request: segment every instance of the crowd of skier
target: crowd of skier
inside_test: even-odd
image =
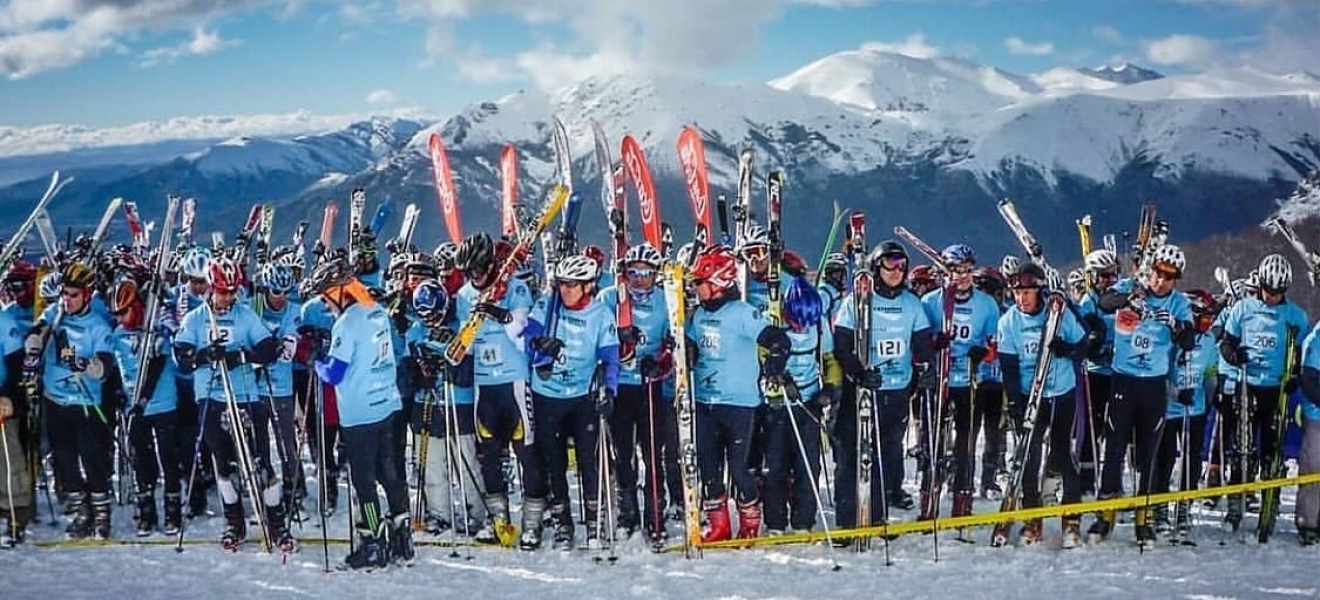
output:
[[[1281,478],[1288,395],[1300,388],[1304,442],[1298,464],[1301,475],[1320,471],[1320,345],[1304,311],[1286,297],[1294,276],[1288,258],[1274,253],[1218,293],[1179,287],[1189,259],[1151,223],[1134,249],[1093,248],[1066,278],[1036,255],[989,262],[961,242],[935,251],[904,230],[868,249],[864,214],[849,215],[848,231],[814,269],[782,243],[775,181],[763,226],[744,218],[722,244],[718,232],[673,251],[666,241],[617,245],[612,261],[599,246],[576,247],[574,197],[557,187],[539,215],[494,234],[470,233],[428,250],[412,240],[412,221],[391,241],[361,218],[363,196],[355,192],[347,244],[333,246],[334,213],[327,208],[321,238],[307,248],[300,229],[287,246],[270,242],[274,206],[258,206],[233,243],[200,244],[192,235],[192,204],[172,199],[155,248],[131,213],[132,243],[109,245],[102,228],[29,263],[15,247],[5,253],[0,331],[5,490],[0,491],[0,545],[23,543],[44,496],[72,539],[109,540],[112,518],[133,519],[137,536],[184,536],[188,522],[219,507],[223,548],[238,550],[255,521],[267,550],[297,551],[290,523],[349,509],[356,537],[346,567],[374,568],[414,558],[414,532],[519,548],[605,546],[636,536],[661,549],[675,533],[689,546],[825,530],[835,546],[866,545],[860,530],[915,511],[918,520],[969,516],[979,501],[1007,511]],[[1047,536],[1042,518],[1027,519],[1016,533],[996,522],[993,543],[1099,543],[1115,531],[1116,510],[1099,510],[1084,531],[1081,510],[1060,509],[1061,537]],[[1162,535],[1190,543],[1193,499],[1133,509],[1136,542],[1151,545]],[[1262,543],[1273,533],[1278,489],[1207,498],[1234,532],[1253,511]],[[1297,494],[1295,523],[1301,545],[1320,543],[1320,485],[1304,485]],[[906,468],[917,465],[916,498],[905,489]],[[532,248],[560,217],[555,241]],[[341,472],[347,474],[350,504],[339,499]]]

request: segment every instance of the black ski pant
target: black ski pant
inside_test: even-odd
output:
[[[980,484],[982,488],[995,481],[1001,455],[1005,448],[1006,423],[1003,423],[1005,398],[1001,382],[983,382],[976,387],[974,398],[974,411],[971,423],[971,431],[968,438],[974,453],[976,441],[984,431],[985,437],[980,458],[981,470]],[[975,474],[969,474],[973,479]]]
[[[262,398],[261,402],[265,403],[271,410],[279,461],[281,465],[281,475],[287,491],[295,493],[300,492],[304,489],[304,482],[297,438],[297,427],[295,421],[295,410],[294,399],[291,395],[274,398]]]
[[[483,479],[487,493],[507,495],[508,488],[503,469],[503,450],[511,445],[522,470],[523,497],[533,499],[544,499],[549,491],[540,455],[534,448],[536,418],[531,396],[524,381],[492,385],[479,385],[477,389],[476,407],[478,454]]]
[[[1041,490],[1041,464],[1045,466],[1044,475],[1046,479],[1061,478],[1063,487],[1062,504],[1073,504],[1081,501],[1081,489],[1079,473],[1071,457],[1071,436],[1076,410],[1076,397],[1072,389],[1064,394],[1048,398],[1042,398],[1036,412],[1029,440],[1021,478],[1021,495],[1023,508],[1041,507],[1044,503],[1043,492],[1052,494],[1055,489]]]
[[[950,444],[953,450],[951,468],[953,477],[951,491],[973,492],[974,472],[975,439],[973,432],[973,423],[978,417],[972,395],[972,387],[952,387],[948,389],[949,403],[943,410],[952,410],[953,430],[953,439],[944,441],[943,444]]]
[[[240,451],[251,459],[253,483],[262,490],[249,490],[249,493],[262,493],[265,506],[278,506],[281,501],[282,486],[270,456],[270,434],[271,410],[269,404],[260,401],[237,403],[238,415],[231,414],[225,401],[220,399],[209,399],[204,401],[202,408],[203,438],[207,446],[211,448],[219,494],[223,504],[237,504],[241,499],[231,479],[242,466]],[[242,426],[248,448],[238,448],[233,433],[233,428]],[[252,485],[247,481],[243,481],[243,485]]]
[[[664,401],[660,382],[645,385],[620,385],[610,420],[610,435],[614,453],[614,478],[621,498],[620,517],[623,521],[637,519],[638,457],[645,468],[646,477],[642,484],[645,515],[648,526],[654,529],[662,526],[665,506],[665,484],[671,476],[678,480],[676,444],[670,444],[665,434],[678,431],[671,426],[674,420],[673,407]],[[681,479],[675,483],[681,503]],[[674,459],[674,468],[670,467],[667,459]]]
[[[597,498],[599,490],[598,446],[600,420],[595,411],[594,403],[589,396],[566,399],[553,398],[533,393],[536,418],[535,449],[540,456],[551,494],[557,506],[551,509],[551,513],[561,513],[559,506],[566,508],[571,504],[568,481],[568,438],[573,438],[582,496],[588,506],[598,506]]]
[[[819,408],[793,404],[774,407],[765,411],[763,439],[767,469],[762,491],[764,503],[763,516],[767,529],[786,530],[789,526],[798,531],[808,531],[815,525],[819,498],[817,482],[819,478],[821,445]]]
[[[1180,465],[1180,476],[1178,482],[1178,489],[1183,491],[1197,489],[1200,480],[1207,416],[1203,414],[1194,416],[1166,418],[1165,431],[1161,439],[1154,492],[1159,493],[1170,491],[1175,465]]]
[[[101,409],[93,405],[62,405],[47,399],[45,403],[46,417],[46,431],[52,452],[56,481],[62,493],[109,493],[112,468],[112,453],[106,450],[113,447],[112,426]]]
[[[1134,446],[1135,468],[1140,475],[1137,490],[1133,493],[1144,494],[1150,491],[1153,480],[1153,457],[1163,425],[1163,416],[1167,407],[1167,377],[1136,377],[1115,373],[1112,378],[1113,397],[1109,407],[1104,458],[1099,497],[1108,498],[1121,496],[1124,458],[1129,442]]]
[[[133,467],[138,493],[150,493],[155,489],[157,481],[163,476],[163,487],[166,494],[179,494],[181,489],[180,461],[177,455],[179,446],[178,429],[176,423],[177,411],[170,411],[147,416],[141,415],[133,415],[129,432],[129,440],[133,450]]]
[[[876,391],[874,398],[875,432],[872,453],[876,458],[872,463],[870,498],[872,522],[877,523],[887,517],[888,499],[900,492],[904,476],[903,438],[909,422],[911,393],[907,388],[896,390]],[[835,455],[835,505],[837,526],[846,528],[855,526],[858,504],[858,471],[857,390],[851,381],[845,381],[836,419],[833,450]]]
[[[717,500],[728,495],[724,480],[726,468],[733,481],[735,501],[744,505],[755,503],[759,498],[754,479],[750,471],[746,468],[757,408],[696,402],[695,437],[703,489],[702,498],[706,500]]]
[[[178,399],[176,411],[176,455],[180,463],[179,467],[180,473],[191,474],[195,460],[197,460],[197,481],[204,482],[199,488],[203,493],[212,470],[211,452],[203,438],[200,421],[201,411],[195,395],[192,378],[175,377],[175,382]]]
[[[373,529],[379,522],[381,516],[377,488],[378,483],[383,486],[390,511],[386,517],[409,512],[407,483],[397,469],[397,463],[394,457],[393,422],[397,416],[395,412],[380,421],[368,424],[340,427],[340,434],[344,443],[343,451],[348,463],[351,483],[357,496],[364,524]]]
[[[1239,428],[1243,411],[1239,398],[1235,396],[1224,404],[1222,431],[1225,440],[1233,440],[1231,447],[1235,448],[1234,456],[1244,451],[1249,459],[1249,466],[1246,473],[1237,468],[1231,469],[1228,483],[1233,484],[1254,481],[1257,469],[1265,470],[1268,460],[1279,447],[1282,442],[1283,432],[1278,431],[1276,420],[1279,410],[1280,386],[1265,387],[1246,385],[1247,399],[1251,410],[1247,425],[1252,437],[1256,442],[1256,448],[1238,448]],[[1262,473],[1262,479],[1282,476],[1282,473]]]
[[[1102,467],[1096,461],[1103,456],[1104,446],[1104,434],[1108,411],[1112,401],[1112,375],[1088,372],[1085,379],[1089,394],[1090,408],[1080,457],[1083,488],[1094,486],[1094,473]],[[1096,457],[1096,449],[1101,453],[1101,457]]]

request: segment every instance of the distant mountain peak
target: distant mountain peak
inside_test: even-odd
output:
[[[1126,62],[1115,65],[1107,65],[1092,69],[1080,67],[1079,71],[1090,76],[1125,85],[1164,78],[1164,75],[1156,71],[1137,66]]]

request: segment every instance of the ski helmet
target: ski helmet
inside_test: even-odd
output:
[[[425,321],[435,322],[443,319],[447,314],[450,302],[450,296],[441,283],[434,279],[427,279],[419,284],[412,292],[412,307],[419,317]]]
[[[211,258],[211,253],[205,248],[199,247],[191,250],[185,255],[182,264],[182,271],[187,278],[199,280],[207,280]]]
[[[466,237],[458,247],[455,257],[455,268],[465,272],[487,270],[495,263],[495,252],[494,243],[488,234],[479,232]]]
[[[823,313],[823,304],[819,293],[805,277],[794,276],[785,294],[783,301],[784,314],[789,323],[799,328],[804,328],[818,323]]]
[[[115,285],[112,290],[107,307],[111,314],[119,315],[130,308],[134,303],[138,301],[138,295],[139,291],[136,282],[131,279],[121,279]]]
[[[16,281],[33,281],[36,279],[37,269],[32,263],[24,260],[20,260],[13,263],[5,277],[5,282]]]
[[[62,274],[62,285],[66,287],[87,288],[91,288],[95,283],[97,275],[93,269],[80,262],[74,262],[64,268]]]
[[[555,279],[559,282],[573,281],[583,283],[594,282],[599,278],[600,268],[597,262],[589,256],[568,256],[555,265]]]
[[[1070,289],[1077,289],[1085,287],[1086,283],[1086,278],[1081,269],[1073,269],[1068,274],[1066,280]]]
[[[1004,277],[1011,278],[1020,268],[1022,262],[1018,257],[1011,255],[1006,255],[1001,259],[1000,271]]]
[[[242,284],[242,274],[237,263],[230,258],[222,257],[211,261],[208,271],[208,282],[214,292],[229,293],[236,293]]]
[[[38,293],[41,298],[48,302],[52,302],[59,298],[62,291],[62,276],[60,272],[56,271],[45,274],[39,283]]]
[[[698,282],[708,282],[717,288],[723,290],[733,289],[737,282],[737,263],[732,251],[727,246],[717,245],[709,248],[698,256],[691,271],[693,279]]]
[[[1262,259],[1257,268],[1259,276],[1259,284],[1262,289],[1273,294],[1285,292],[1292,282],[1293,277],[1291,264],[1283,255],[1275,253],[1267,256]]]
[[[1094,274],[1098,273],[1107,272],[1117,269],[1118,265],[1118,261],[1115,252],[1107,248],[1100,248],[1088,253],[1084,258],[1084,268],[1089,272]]]
[[[976,255],[973,249],[969,245],[963,244],[954,244],[945,248],[941,253],[941,259],[947,265],[966,265],[971,266],[976,264]]]
[[[872,250],[867,260],[868,265],[877,278],[885,266],[897,268],[900,263],[903,273],[906,279],[909,265],[909,258],[906,248],[896,240],[885,240]]]
[[[258,286],[269,292],[276,294],[286,294],[297,285],[291,269],[287,265],[275,263],[269,263],[261,268],[256,279]]]
[[[929,286],[933,287],[938,285],[938,280],[936,276],[935,269],[930,265],[923,264],[912,268],[908,277],[908,281],[909,285],[914,287]]]
[[[410,277],[417,276],[428,278],[436,277],[438,273],[434,261],[431,256],[425,254],[420,252],[408,252],[404,253],[405,259],[403,268],[405,275]]]
[[[754,251],[763,252],[769,248],[769,236],[765,229],[760,226],[755,224],[751,224],[747,228],[737,250],[738,257],[749,258],[748,254]]]
[[[591,259],[596,262],[598,269],[603,266],[606,260],[606,255],[601,247],[597,245],[591,244],[583,247],[580,254]]]
[[[1184,292],[1193,314],[1197,316],[1204,315],[1211,315],[1217,310],[1217,304],[1212,294],[1205,290],[1199,289],[1194,289]]]
[[[843,253],[837,252],[833,252],[826,255],[823,264],[823,269],[828,272],[833,269],[838,269],[847,270],[848,266],[848,259]]]
[[[644,242],[628,249],[625,255],[624,260],[625,264],[642,263],[654,268],[659,268],[664,262],[663,256],[648,242]]]
[[[1033,262],[1020,263],[1019,267],[1014,275],[1009,276],[1008,281],[1010,289],[1017,289],[1040,288],[1045,287],[1047,283],[1047,275],[1044,269],[1039,265]]]
[[[352,278],[353,272],[347,261],[345,254],[341,252],[337,252],[318,264],[308,278],[306,284],[310,292],[321,293],[327,288],[344,284]]]
[[[450,271],[456,269],[456,262],[459,246],[452,242],[444,242],[437,246],[433,253],[437,268],[440,272]]]
[[[1162,265],[1174,270],[1177,277],[1181,277],[1186,265],[1186,259],[1184,253],[1178,246],[1170,244],[1165,244],[1155,249],[1152,255],[1151,263],[1153,268]]]

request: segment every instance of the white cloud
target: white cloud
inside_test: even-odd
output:
[[[1042,56],[1054,53],[1054,46],[1051,42],[1029,43],[1018,37],[1010,37],[1004,40],[1004,44],[1011,53],[1017,55],[1021,55]]]
[[[894,42],[872,41],[866,42],[861,45],[861,49],[882,52],[888,52],[902,54],[916,58],[931,58],[944,54],[939,48],[926,42],[924,32],[915,32],[904,39]]]
[[[369,93],[366,97],[367,104],[374,106],[386,106],[393,105],[398,103],[398,99],[395,93],[388,89],[377,89]]]
[[[1121,32],[1113,26],[1106,24],[1098,24],[1092,28],[1091,33],[1096,39],[1113,44],[1125,44],[1127,41]]]
[[[196,27],[193,32],[193,37],[189,40],[173,46],[150,49],[143,53],[143,59],[139,65],[146,67],[151,67],[163,64],[169,64],[181,58],[192,56],[202,56],[212,54],[225,49],[241,45],[241,41],[224,39],[217,33],[209,32],[201,27]]]
[[[1176,34],[1164,38],[1143,41],[1142,45],[1147,60],[1160,65],[1177,65],[1191,67],[1204,67],[1212,65],[1220,61],[1220,53],[1217,41],[1198,36],[1181,34]]]

